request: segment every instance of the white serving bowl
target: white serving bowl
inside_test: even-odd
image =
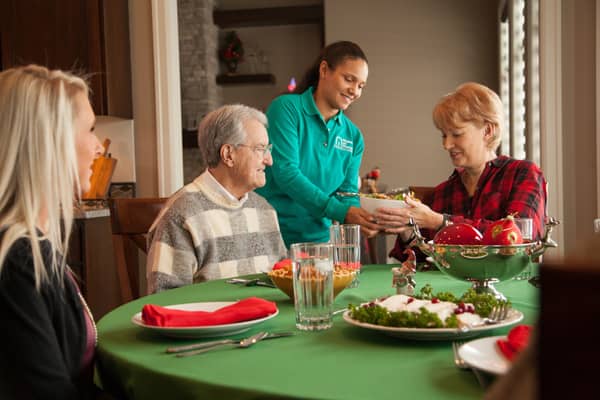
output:
[[[408,206],[406,202],[402,200],[383,199],[361,196],[360,199],[360,203],[361,207],[370,213],[374,213],[377,208],[404,208]]]

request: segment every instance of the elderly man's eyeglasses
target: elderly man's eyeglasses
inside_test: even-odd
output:
[[[244,144],[237,144],[236,147],[246,147],[250,148],[257,153],[263,157],[266,157],[271,154],[273,144],[270,144],[266,146],[252,146]]]

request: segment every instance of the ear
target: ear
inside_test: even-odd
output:
[[[221,160],[226,166],[231,167],[234,165],[234,147],[228,144],[224,144],[226,145],[221,146],[220,151]]]
[[[319,65],[319,78],[322,79],[325,77],[329,68],[328,64],[324,59]]]
[[[495,129],[496,129],[495,125],[494,125],[490,123],[485,123],[484,129],[484,136],[489,139],[493,137],[495,133]]]

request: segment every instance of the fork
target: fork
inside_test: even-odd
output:
[[[243,339],[239,341],[234,341],[224,340],[223,342],[213,345],[209,347],[203,348],[197,350],[187,351],[181,352],[176,354],[176,357],[184,357],[191,356],[204,353],[226,345],[232,344],[236,347],[243,348],[247,348],[268,336],[268,332],[260,332],[247,338]]]
[[[497,305],[492,308],[488,317],[482,319],[482,323],[488,325],[495,324],[500,322],[506,319],[511,308],[507,303],[502,303],[501,305]]]
[[[460,355],[459,352],[460,347],[465,343],[460,341],[456,341],[452,343],[454,358],[454,363],[456,367],[462,370],[471,370],[475,376],[480,386],[485,390],[488,384],[485,378],[480,371],[475,368],[470,367]]]
[[[456,367],[460,369],[464,369],[466,370],[470,369],[470,368],[459,354],[459,348],[465,343],[460,341],[459,341],[455,341],[452,343],[454,358],[454,362]]]
[[[481,326],[486,325],[491,325],[499,323],[503,321],[507,318],[511,308],[507,303],[502,303],[501,305],[497,305],[493,307],[488,316],[482,319],[481,321],[471,325],[463,325],[458,329],[462,332],[468,332],[472,328]]]

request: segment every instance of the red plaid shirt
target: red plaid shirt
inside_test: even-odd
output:
[[[482,232],[494,221],[505,217],[511,213],[518,217],[528,217],[533,219],[533,228],[534,240],[541,238],[543,232],[546,213],[546,201],[547,197],[545,177],[539,167],[530,161],[513,159],[505,156],[499,156],[487,164],[480,178],[474,195],[470,197],[460,177],[460,170],[455,170],[448,180],[442,183],[435,188],[429,208],[440,213],[449,214],[449,220],[455,223],[465,222],[473,225]],[[390,256],[401,260],[405,257],[402,253],[406,247],[398,236],[394,249],[390,252]],[[431,239],[436,232],[423,229],[422,233],[425,238]]]

